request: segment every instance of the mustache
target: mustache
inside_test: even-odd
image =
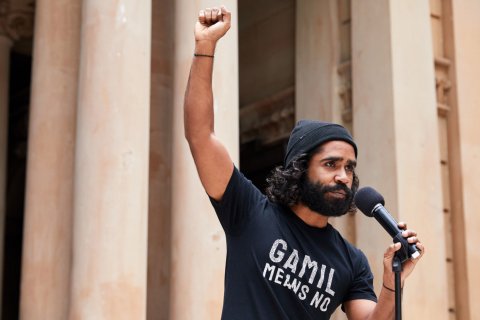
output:
[[[325,193],[331,191],[333,192],[338,191],[344,191],[347,197],[351,197],[352,195],[352,190],[349,188],[344,184],[336,184],[338,185],[330,186],[323,186],[321,189],[322,193]]]

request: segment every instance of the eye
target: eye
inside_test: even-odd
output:
[[[328,161],[330,162],[326,162],[326,166],[333,167],[334,167],[334,162],[332,161]]]
[[[351,171],[355,170],[353,169],[355,168],[351,165],[347,165],[346,168],[346,170]]]

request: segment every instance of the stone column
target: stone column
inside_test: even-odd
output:
[[[480,1],[444,1],[448,22],[452,24],[450,32],[452,41],[447,47],[446,54],[452,61],[452,65],[449,76],[455,84],[449,94],[452,108],[448,121],[449,133],[448,142],[452,199],[452,209],[453,257],[455,269],[455,279],[457,307],[457,319],[476,319],[480,313],[480,289],[478,285],[480,281],[478,266],[480,259],[478,252],[480,218],[477,213],[480,205],[478,176],[480,178],[480,169],[477,163],[480,156],[480,143],[478,139],[480,132],[478,121],[480,117],[480,94],[478,90],[480,86],[479,76],[480,72],[480,45],[474,39],[480,38],[480,22],[477,18],[475,13],[480,11]]]
[[[8,102],[9,80],[10,50],[13,43],[8,37],[0,33],[0,288],[3,281],[3,264],[4,242],[5,211],[6,201],[7,162],[8,129]],[[0,292],[0,300],[2,296]],[[0,305],[0,313],[1,311],[1,303]]]
[[[173,71],[174,21],[175,17],[171,14],[174,8],[174,0],[152,0],[152,42],[151,57],[150,146],[149,185],[148,252],[147,297],[147,320],[168,320],[170,303],[171,231],[171,202],[172,130],[173,92]]]
[[[299,0],[296,4],[296,23],[295,82],[296,86],[295,105],[295,111],[296,121],[303,119],[326,121],[333,121],[336,75],[336,66],[338,46],[334,40],[336,29],[333,25],[337,20],[331,11],[332,7],[331,1]]]
[[[296,120],[305,119],[333,122],[344,126],[353,134],[351,116],[351,68],[350,1],[324,0],[298,0],[296,4],[296,81],[295,109]],[[355,215],[348,214],[341,218],[328,221],[351,243],[355,245]],[[339,309],[332,316],[332,320],[339,320],[346,319],[345,313]]]
[[[148,204],[148,174],[151,20],[151,1],[83,0],[82,28],[76,146],[74,194],[74,224],[73,259],[70,319],[111,319],[140,320],[146,318],[147,238]]]
[[[296,120],[305,119],[333,122],[343,125],[354,135],[351,123],[351,69],[350,5],[349,1],[328,0],[324,1],[312,0],[298,0],[296,4],[296,79],[295,112]],[[330,219],[330,223],[351,243],[355,245],[355,215],[348,214],[338,219]],[[336,320],[346,319],[345,313],[338,309],[331,318]]]
[[[75,148],[75,131],[80,41],[81,11],[81,1],[59,0],[46,0],[38,2],[36,7],[35,34],[31,97],[25,210],[22,268],[20,319],[67,319],[69,307],[72,229],[73,179]]]
[[[447,305],[447,284],[445,256],[444,222],[443,218],[440,163],[432,45],[428,2],[411,0],[401,1],[352,1],[353,124],[355,129],[355,139],[359,149],[358,170],[363,186],[372,186],[384,195],[386,207],[397,221],[406,221],[409,228],[417,230],[420,238],[428,251],[406,283],[403,298],[405,318],[448,319],[448,310],[437,306]],[[357,214],[357,246],[367,255],[375,277],[376,292],[380,293],[383,271],[383,253],[392,240],[376,221]]]
[[[224,232],[201,184],[189,147],[184,135],[183,114],[184,95],[194,50],[194,40],[193,31],[199,10],[223,4],[214,1],[206,0],[176,0],[175,5],[175,40],[173,138],[172,195],[172,262],[170,318],[174,320],[196,319],[203,320],[220,318],[223,301],[224,273],[226,253]],[[232,27],[219,42],[215,54],[215,64],[213,74],[213,82],[215,125],[216,134],[226,146],[234,162],[238,166],[239,153],[238,122],[238,24],[236,0],[228,0],[222,3],[232,12]]]

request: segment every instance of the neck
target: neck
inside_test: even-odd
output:
[[[313,227],[322,228],[326,227],[328,222],[328,217],[317,213],[311,210],[306,206],[301,203],[301,201],[296,205],[290,206],[290,209],[301,219],[308,225]]]

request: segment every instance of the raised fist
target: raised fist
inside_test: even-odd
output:
[[[207,41],[215,43],[217,41],[228,31],[231,25],[231,12],[228,11],[225,6],[222,5],[220,10],[214,7],[213,9],[208,8],[199,12],[197,21],[194,32],[196,41]]]

